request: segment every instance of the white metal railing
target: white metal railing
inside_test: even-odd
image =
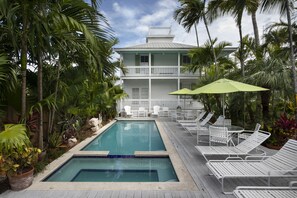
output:
[[[145,107],[146,110],[152,111],[153,106],[157,105],[161,107],[167,107],[171,110],[176,110],[179,105],[182,109],[192,109],[191,102],[192,104],[193,99],[180,99],[180,101],[177,100],[179,99],[151,99],[151,105],[149,108],[149,100],[147,99],[125,99],[122,104],[125,106],[127,105],[132,107],[130,108],[133,110],[138,110],[140,106],[141,107]]]
[[[149,75],[149,67],[147,66],[128,66],[130,67],[126,67],[127,71],[125,76],[145,76]],[[123,76],[123,74],[121,71],[121,76]]]
[[[178,74],[178,66],[173,67],[163,66],[152,66],[151,68],[151,72],[152,76],[177,76]]]
[[[179,75],[178,70],[179,70],[178,67],[180,66],[151,66],[151,75],[149,72],[149,66],[126,66],[126,69],[127,71],[125,76],[127,77],[138,76],[173,76],[196,77],[200,76],[199,72],[194,73],[188,72],[182,72],[181,70]],[[124,76],[122,72],[121,71],[121,76]]]

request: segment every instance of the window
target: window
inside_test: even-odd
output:
[[[182,55],[182,65],[186,65],[191,63],[191,61],[190,57],[186,55]]]
[[[141,99],[148,99],[149,95],[149,89],[147,88],[141,88]]]
[[[148,66],[149,64],[149,56],[147,55],[141,55],[140,58],[140,65],[143,66]]]
[[[140,88],[142,89],[138,88],[132,88],[132,99],[148,99],[149,91],[149,89],[147,88]]]
[[[138,96],[140,96],[139,92],[139,88],[132,88],[132,99],[139,99],[140,97]]]

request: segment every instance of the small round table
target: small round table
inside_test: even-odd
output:
[[[237,145],[239,142],[239,133],[242,133],[244,130],[244,128],[239,126],[231,125],[214,125],[212,126],[222,127],[226,127],[228,129],[228,133],[237,134]]]

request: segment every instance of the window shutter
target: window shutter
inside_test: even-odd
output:
[[[183,64],[183,56],[184,55],[180,54],[180,66],[184,65]]]
[[[151,66],[154,66],[154,56],[155,55],[151,54]]]
[[[140,56],[139,55],[135,55],[135,66],[140,66]]]

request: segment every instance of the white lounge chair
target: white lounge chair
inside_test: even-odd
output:
[[[157,106],[153,106],[153,113],[150,115],[158,117],[159,116],[160,106],[156,105]]]
[[[267,139],[269,138],[271,134],[270,133],[265,131],[261,131],[256,127],[254,132],[251,136],[234,147],[222,146],[195,146],[196,149],[201,153],[204,158],[208,161],[207,157],[210,156],[230,156],[228,157],[237,156],[237,157],[242,156],[249,155],[251,151],[255,149],[260,145]],[[262,154],[265,154],[264,150]],[[257,124],[257,125],[261,126],[258,124]]]
[[[196,116],[195,117],[195,113],[193,113],[193,110],[185,110],[184,113],[184,119],[187,120],[194,120]]]
[[[232,133],[229,133],[227,127],[223,127],[211,125],[209,127],[209,144],[211,147],[212,143],[218,144],[216,143],[222,144],[226,144],[227,147],[230,142],[233,144],[234,147],[234,144],[232,140]]]
[[[144,107],[139,107],[138,113],[138,117],[146,117],[147,116],[147,112]]]
[[[213,113],[208,113],[208,114],[203,120],[199,121],[196,122],[194,126],[194,124],[186,123],[181,123],[182,127],[186,130],[191,133],[197,133],[197,130],[207,129],[208,132],[208,128],[206,127],[208,124],[208,123],[212,117],[213,115]]]
[[[160,112],[160,116],[167,117],[169,116],[169,108],[167,107],[162,107],[162,110]]]
[[[258,186],[260,187],[244,186],[239,186],[233,191],[233,195],[238,198],[277,198],[275,197],[282,198],[296,198],[297,196],[297,187],[293,185],[297,184],[297,181],[293,181],[291,182],[290,182],[288,187],[280,187],[276,186],[272,187]]]
[[[124,106],[124,107],[126,114],[127,117],[131,117],[132,116],[131,107],[132,106]]]
[[[214,125],[223,125],[224,123],[224,121],[225,119],[223,115],[220,115],[217,119],[213,124]]]
[[[271,156],[251,156],[247,156],[245,160],[209,160],[206,164],[210,171],[218,180],[221,184],[223,193],[229,193],[224,191],[224,183],[225,179],[232,178],[242,179],[243,178],[268,178],[268,186],[270,185],[270,181],[271,177],[285,178],[286,177],[296,177],[297,170],[293,170],[297,168],[297,141],[290,139],[275,155]],[[246,160],[252,157],[254,160]],[[255,160],[257,157],[261,160]]]
[[[182,123],[190,123],[197,124],[197,122],[201,120],[206,113],[207,112],[203,111],[199,113],[196,119],[192,120],[177,120],[177,122],[181,124]]]
[[[196,129],[197,131],[197,126],[204,126],[209,122],[213,115],[214,114],[210,112],[204,119],[200,121],[198,120],[195,122],[185,122],[180,123],[183,128],[187,129],[187,128],[192,130],[192,131]],[[189,127],[191,128],[188,128]]]
[[[183,119],[183,115],[180,111],[172,110],[174,111],[170,111],[170,116],[172,121],[177,121],[178,123],[178,121]]]
[[[196,126],[194,127],[185,127],[185,130],[189,132],[192,136],[194,132],[197,136],[197,145],[200,142],[204,142],[200,140],[200,136],[208,136],[209,134],[208,126],[207,126],[209,121],[213,115],[213,113],[209,113],[206,118],[201,121],[202,122],[197,122]]]

